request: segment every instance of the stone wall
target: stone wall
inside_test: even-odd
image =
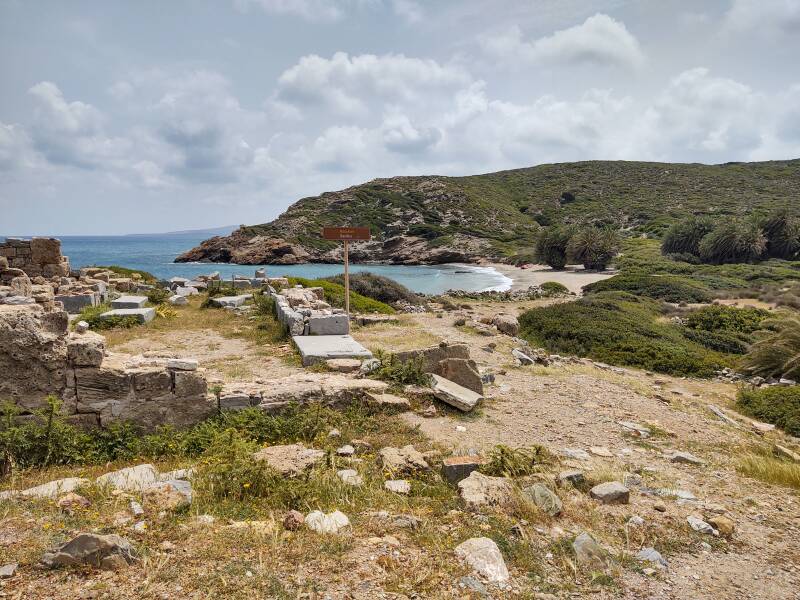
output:
[[[131,421],[144,430],[151,430],[163,423],[186,427],[213,414],[216,409],[216,398],[207,394],[207,383],[201,372],[168,368],[168,359],[137,360],[123,355],[106,357],[104,337],[93,332],[68,333],[68,319],[65,311],[47,311],[39,304],[18,306],[0,305],[0,401],[13,401],[24,415],[45,406],[45,398],[52,393],[63,400],[63,413],[70,422],[86,426],[102,426],[114,421]]]
[[[0,255],[7,258],[9,267],[23,270],[31,278],[41,276],[47,278],[56,276],[65,277],[71,273],[68,259],[61,254],[61,241],[54,238],[34,238],[30,240],[25,240],[14,238],[7,238],[5,242],[0,243]]]

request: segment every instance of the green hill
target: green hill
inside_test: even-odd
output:
[[[465,177],[422,176],[379,179],[340,191],[301,199],[271,223],[243,227],[226,237],[215,237],[176,259],[180,261],[206,260],[249,264],[272,263],[325,262],[338,260],[339,245],[320,239],[320,228],[334,225],[370,226],[375,240],[353,246],[353,259],[405,264],[514,259],[528,254],[538,227],[560,222],[611,225],[641,233],[660,234],[672,221],[688,214],[728,215],[764,212],[800,199],[800,160],[713,165],[604,161],[553,164]]]

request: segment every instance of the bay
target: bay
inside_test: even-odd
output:
[[[168,279],[176,276],[190,278],[218,270],[225,279],[235,275],[253,276],[257,265],[233,265],[225,263],[173,263],[175,257],[200,243],[206,236],[187,234],[180,235],[90,236],[61,236],[63,254],[69,257],[72,268],[97,265],[115,265],[148,271],[160,278]],[[491,267],[454,264],[427,266],[357,264],[351,266],[352,272],[366,271],[392,278],[415,292],[437,294],[452,289],[474,291],[491,289],[502,290],[509,289],[512,281]],[[264,265],[268,276],[290,276],[316,278],[342,273],[343,265],[329,264],[305,264],[301,265]]]

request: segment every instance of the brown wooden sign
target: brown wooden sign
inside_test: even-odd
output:
[[[322,236],[324,240],[343,241],[366,240],[371,239],[370,230],[368,227],[324,227],[322,231]]]

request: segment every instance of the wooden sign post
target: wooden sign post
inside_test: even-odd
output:
[[[324,227],[322,231],[322,236],[324,240],[341,241],[344,243],[344,269],[345,291],[345,308],[348,319],[350,315],[349,306],[350,301],[349,296],[349,241],[363,241],[371,239],[370,229],[366,227]]]

